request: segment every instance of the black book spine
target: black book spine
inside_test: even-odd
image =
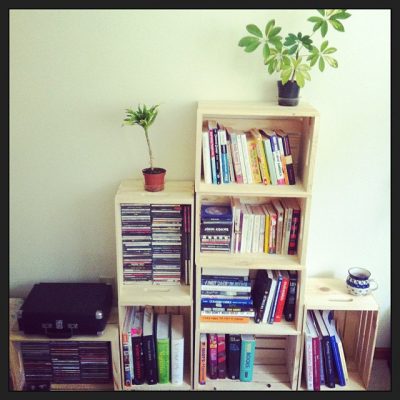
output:
[[[335,386],[335,379],[334,364],[332,351],[330,343],[329,336],[326,336],[322,338],[322,347],[324,354],[324,364],[325,378],[325,382],[326,386],[330,388],[334,388]]]
[[[157,383],[157,369],[156,356],[154,338],[152,335],[142,336],[142,342],[144,361],[144,367],[146,382],[151,385]]]
[[[219,152],[219,144],[218,133],[218,129],[213,129],[214,143],[215,161],[216,165],[216,169],[217,183],[220,184],[221,184],[221,180],[222,172],[220,169],[220,158],[221,156]]]
[[[142,343],[142,337],[132,337],[132,348],[133,358],[134,374],[134,378],[133,383],[136,385],[142,384],[145,382],[144,359]]]
[[[284,311],[285,320],[289,322],[294,321],[295,315],[295,308],[297,288],[297,271],[292,271],[288,270],[289,278],[289,284],[287,297],[285,302]]]
[[[240,335],[229,334],[226,335],[227,347],[227,374],[228,378],[233,379],[240,379],[240,365],[241,343],[241,339]]]

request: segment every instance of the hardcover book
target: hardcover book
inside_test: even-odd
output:
[[[289,283],[288,292],[284,308],[284,312],[285,320],[289,322],[294,321],[295,315],[297,290],[298,274],[297,270],[288,270],[289,279]]]
[[[227,374],[228,378],[233,379],[240,379],[240,366],[241,344],[241,336],[237,334],[226,334],[227,350]]]
[[[202,222],[207,221],[207,222],[214,221],[222,221],[226,223],[232,222],[232,210],[230,205],[208,204],[201,204],[201,218]]]
[[[253,302],[255,310],[255,322],[259,324],[262,320],[262,316],[265,309],[266,304],[270,289],[272,280],[268,275],[267,270],[257,270],[255,281],[253,285],[252,292]]]
[[[143,322],[143,312],[136,312],[134,318],[131,330],[132,351],[133,357],[134,380],[133,381],[135,385],[139,385],[145,383],[145,375],[144,358],[142,342]]]
[[[272,186],[273,185],[277,185],[277,179],[275,165],[274,158],[272,153],[272,149],[270,141],[270,139],[267,134],[264,130],[260,129],[259,131],[262,136],[262,140],[266,157],[269,172]]]
[[[157,314],[156,341],[156,352],[157,356],[158,378],[158,383],[169,383],[170,379],[170,314]]]
[[[269,279],[271,279],[271,284],[269,292],[266,303],[265,308],[263,311],[262,318],[262,322],[267,324],[270,313],[270,309],[271,310],[277,286],[277,278],[274,274],[273,271],[268,269],[267,272]]]
[[[289,282],[289,278],[288,271],[284,270],[280,270],[280,272],[282,276],[282,280],[278,297],[275,315],[274,318],[274,322],[280,322],[282,318],[283,310],[285,304],[288,291]]]
[[[312,339],[312,355],[313,387],[313,391],[320,391],[320,342],[318,334],[314,325],[313,320],[309,311],[308,310],[306,317],[306,322],[308,329]]]
[[[171,383],[179,385],[183,383],[184,365],[184,319],[183,315],[172,315],[171,318]]]
[[[144,312],[143,323],[143,330],[142,343],[144,358],[144,367],[146,382],[150,385],[157,383],[157,368],[156,351],[154,335],[154,312],[152,306],[145,306]]]
[[[276,286],[272,302],[271,307],[269,312],[268,321],[269,324],[273,324],[276,311],[276,309],[278,301],[280,289],[282,281],[282,275],[279,270],[274,270],[273,273],[274,277],[276,280]]]
[[[217,369],[218,379],[222,379],[226,378],[226,347],[225,334],[217,334]]]
[[[253,378],[253,373],[255,353],[255,346],[256,342],[254,334],[241,334],[241,346],[240,369],[240,381],[251,382]]]
[[[217,334],[209,333],[208,335],[207,333],[208,346],[207,350],[208,364],[207,368],[208,372],[208,375],[210,379],[217,379],[218,377],[218,359],[217,338]]]

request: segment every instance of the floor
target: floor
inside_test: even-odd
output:
[[[382,359],[374,359],[372,368],[371,373],[370,383],[368,389],[370,391],[391,391],[391,370],[389,366],[389,361]]]

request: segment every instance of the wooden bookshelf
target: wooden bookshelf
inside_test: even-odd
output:
[[[22,342],[34,342],[67,341],[78,342],[82,341],[99,342],[110,342],[112,377],[112,382],[108,383],[51,383],[51,391],[77,391],[94,390],[98,391],[111,390],[121,390],[120,351],[118,322],[118,312],[116,307],[112,308],[106,327],[102,335],[79,335],[66,339],[50,339],[43,335],[29,335],[25,334],[19,330],[14,309],[12,303],[16,304],[16,299],[12,298],[10,302],[9,359],[11,380],[12,380],[13,390],[18,391],[23,390],[25,383],[24,365],[23,363],[20,346]]]
[[[170,181],[166,180],[164,190],[159,192],[149,192],[144,190],[144,184],[142,179],[138,180],[129,179],[121,182],[115,196],[115,216],[116,238],[117,273],[118,311],[120,333],[122,331],[125,318],[128,307],[135,306],[142,310],[147,305],[153,306],[155,314],[184,314],[184,377],[182,385],[175,385],[171,383],[150,385],[146,383],[138,385],[126,386],[123,378],[121,382],[122,390],[129,391],[183,391],[192,389],[193,342],[193,285],[192,281],[193,257],[191,255],[192,265],[188,273],[188,281],[186,285],[182,280],[180,285],[157,285],[150,282],[141,282],[123,281],[123,268],[121,218],[121,204],[178,204],[191,206],[191,225],[190,232],[193,233],[194,223],[194,183],[189,181]],[[191,235],[191,252],[193,249],[193,235]],[[122,344],[120,340],[120,350],[122,355]],[[121,359],[121,367],[123,372],[123,364]]]
[[[345,386],[335,385],[334,389],[321,384],[321,391],[354,391],[367,390],[370,379],[378,325],[378,305],[373,295],[357,296],[350,295],[347,291],[344,280],[332,278],[308,278],[306,282],[306,288],[304,304],[304,322],[308,310],[333,310],[338,332],[341,338],[343,346],[349,378]],[[302,338],[299,375],[298,381],[300,390],[306,390],[306,385],[302,370],[304,353],[304,332]]]
[[[197,108],[196,140],[195,189],[196,195],[195,222],[195,256],[197,289],[195,295],[194,374],[194,390],[297,390],[298,378],[301,344],[306,273],[306,253],[313,178],[319,122],[319,112],[310,105],[302,103],[295,107],[283,107],[273,103],[224,101],[200,101]],[[200,210],[202,202],[221,203],[229,203],[232,197],[237,197],[246,202],[261,204],[273,199],[295,198],[301,207],[301,220],[297,254],[292,256],[260,253],[217,253],[200,251]],[[296,177],[296,185],[239,184],[234,182],[226,184],[209,184],[204,181],[202,133],[205,120],[214,120],[223,125],[244,131],[255,128],[281,129],[286,132],[297,141],[293,159]],[[298,271],[298,286],[296,304],[295,320],[289,323],[285,321],[273,324],[242,323],[201,322],[199,317],[201,309],[201,299],[199,287],[201,276],[208,268],[222,268],[246,268],[253,272],[258,269],[278,269]],[[205,384],[199,384],[199,345],[201,333],[252,334],[256,335],[256,360],[254,365],[253,382],[225,379],[207,379]],[[280,343],[278,348],[257,350],[257,341],[259,337],[269,337]]]

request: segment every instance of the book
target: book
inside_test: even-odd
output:
[[[286,166],[287,173],[288,177],[288,184],[293,186],[296,182],[294,166],[292,155],[292,151],[291,148],[289,135],[282,130],[276,130],[278,135],[282,137],[283,143],[284,155]]]
[[[241,336],[238,334],[226,334],[227,358],[227,377],[231,379],[240,379],[240,366],[241,344]]]
[[[311,332],[310,331],[307,322],[304,328],[304,356],[303,358],[304,362],[304,366],[303,370],[304,376],[306,382],[307,390],[312,391],[314,390],[313,366],[313,349]]]
[[[271,203],[267,203],[262,205],[264,212],[269,214],[269,228],[268,226],[269,233],[268,238],[269,236],[268,245],[268,250],[267,252],[270,254],[276,254],[276,244],[277,238],[276,240],[277,232],[276,234],[277,228],[277,214],[274,208]],[[266,253],[266,248],[264,250]]]
[[[208,307],[214,307],[219,306],[217,307],[239,306],[252,306],[253,302],[252,298],[246,299],[239,299],[234,296],[231,296],[231,298],[201,298],[201,306]]]
[[[232,323],[248,323],[251,319],[248,317],[239,316],[235,315],[223,315],[217,314],[219,315],[200,315],[199,320],[202,322],[211,322]]]
[[[217,334],[212,333],[208,333],[210,334],[207,334],[207,363],[208,377],[211,379],[217,379],[218,377],[218,367],[217,350],[218,352],[217,345]]]
[[[226,131],[222,125],[218,124],[217,123],[217,128],[220,156],[221,180],[221,183],[229,183],[230,181],[230,175],[228,159],[228,155],[227,142]]]
[[[127,307],[123,326],[121,334],[121,341],[123,354],[122,355],[123,360],[124,378],[124,385],[128,387],[132,386],[133,374],[133,369],[132,348],[131,335],[132,315],[135,312],[134,307]]]
[[[262,323],[267,323],[275,294],[277,285],[277,278],[275,274],[274,274],[272,270],[268,269],[267,272],[268,276],[271,280],[271,284],[264,311],[263,312],[262,319]]]
[[[280,289],[282,282],[282,275],[279,270],[275,270],[274,269],[273,274],[276,279],[277,283],[276,282],[276,287],[273,298],[270,310],[269,311],[268,322],[269,324],[273,324],[276,311],[276,309],[278,301]]]
[[[248,184],[254,183],[253,177],[252,174],[252,170],[249,152],[248,149],[246,133],[242,132],[238,135],[241,141],[242,154],[244,162],[246,178]]]
[[[293,209],[289,198],[283,198],[280,200],[284,210],[284,220],[283,224],[282,241],[282,253],[280,254],[288,255],[288,250],[292,220]]]
[[[324,362],[324,366],[325,384],[327,387],[334,388],[335,386],[335,376],[333,354],[328,331],[324,323],[321,313],[317,310],[311,310],[311,314],[315,322],[315,325],[320,336],[322,346]]]
[[[256,147],[259,167],[261,175],[262,183],[266,185],[267,185],[271,184],[271,180],[268,168],[267,160],[266,157],[263,142],[261,133],[256,129],[251,129],[250,132],[256,142]]]
[[[286,160],[284,152],[284,146],[282,137],[277,134],[277,131],[279,130],[275,130],[276,136],[277,138],[279,151],[281,159],[282,167],[284,178],[284,182],[287,186],[289,183],[287,171],[286,164]]]
[[[262,316],[265,309],[266,304],[270,289],[272,280],[268,274],[267,270],[257,270],[256,277],[253,285],[252,292],[253,303],[255,310],[255,322],[259,324],[262,320]]]
[[[236,183],[240,184],[244,183],[243,176],[242,167],[242,163],[240,157],[240,150],[238,142],[237,134],[232,128],[228,127],[226,127],[227,134],[230,140],[231,153],[235,179]]]
[[[201,222],[211,222],[222,221],[226,223],[232,222],[232,210],[230,205],[218,204],[201,204]]]
[[[342,367],[345,378],[346,383],[346,385],[349,379],[348,373],[345,356],[342,342],[335,325],[335,322],[332,318],[331,323],[333,325],[335,337],[338,347],[340,355],[340,359],[342,364]]]
[[[296,199],[292,198],[293,199],[289,199],[291,204],[292,210],[292,215],[290,231],[289,237],[288,248],[288,255],[293,255],[297,254],[297,250],[299,234],[300,227],[301,211],[300,207]]]
[[[320,360],[320,340],[312,318],[310,313],[308,310],[306,317],[306,323],[310,334],[312,339],[312,364],[313,386],[313,391],[319,391],[321,382],[320,381],[320,369],[321,365]]]
[[[223,290],[231,292],[231,291],[250,292],[251,292],[251,283],[249,282],[246,286],[240,285],[231,284],[229,285],[201,285],[201,290],[204,291],[219,291]]]
[[[255,313],[253,309],[242,310],[241,308],[227,309],[229,308],[212,308],[208,309],[202,308],[200,314],[202,316],[225,316],[246,317],[254,317]]]
[[[276,213],[276,254],[282,254],[282,236],[283,232],[284,216],[284,209],[279,199],[272,199],[271,203]]]
[[[338,344],[336,338],[335,332],[335,328],[333,324],[331,324],[332,312],[328,310],[321,311],[322,318],[329,334],[329,338],[332,350],[333,357],[336,374],[338,379],[338,383],[341,387],[346,385],[346,381],[342,364],[341,356],[339,350]]]
[[[232,149],[231,143],[229,139],[227,139],[227,154],[229,170],[229,182],[236,182],[236,180],[233,162]]]
[[[171,383],[174,384],[179,385],[183,383],[184,363],[184,319],[183,315],[173,314],[175,315],[171,315],[171,376]]]
[[[145,383],[145,375],[144,358],[142,342],[143,322],[143,312],[136,312],[134,318],[131,330],[132,351],[133,359],[134,378],[133,382],[136,386]]]
[[[215,121],[207,121],[208,132],[209,136],[209,150],[210,154],[211,170],[212,183],[217,185],[216,159],[215,154],[214,136],[214,133],[213,126],[217,126]]]
[[[204,384],[206,383],[207,375],[207,334],[205,333],[201,333],[200,336],[200,347],[199,368],[199,384],[205,385]]]
[[[269,172],[272,186],[273,185],[277,185],[277,178],[274,159],[272,152],[272,148],[271,146],[270,139],[265,131],[261,129],[259,129],[259,131],[262,136],[262,141],[264,148],[265,153]]]
[[[211,185],[212,181],[211,165],[210,148],[209,135],[208,128],[204,122],[203,126],[202,139],[203,170],[204,182]]]
[[[288,270],[289,279],[289,283],[288,292],[284,308],[284,312],[285,320],[289,322],[294,320],[295,316],[296,304],[297,288],[298,276],[298,272],[295,270]]]
[[[231,277],[229,276],[236,277],[244,277],[248,278],[249,276],[249,269],[247,268],[228,268],[224,267],[220,268],[216,267],[207,267],[204,271],[202,275],[202,277],[211,276],[216,276],[220,277],[222,276]]]
[[[277,181],[277,185],[281,185],[285,184],[284,174],[283,169],[280,150],[279,149],[279,145],[277,136],[275,132],[271,130],[270,130],[266,132],[267,136],[270,138],[270,142],[272,153],[275,169]]]
[[[144,358],[144,364],[145,378],[147,383],[151,385],[157,383],[157,366],[155,345],[154,334],[154,312],[152,306],[145,306],[144,310],[143,323],[143,330],[142,343]]]
[[[289,281],[289,276],[288,271],[284,270],[280,270],[280,272],[282,276],[282,281],[279,292],[278,297],[275,315],[274,318],[274,322],[279,322],[282,320],[282,316],[284,307],[285,304],[288,291]]]
[[[257,148],[257,144],[255,139],[251,133],[252,132],[245,132],[246,137],[247,147],[249,158],[251,168],[252,182],[253,183],[260,183],[262,182],[260,170],[258,162]]]
[[[217,371],[218,379],[222,379],[226,378],[226,345],[225,334],[217,334]]]
[[[158,383],[162,384],[165,383],[169,383],[170,379],[170,314],[157,314],[156,333],[156,351],[157,357],[158,379]]]
[[[216,183],[219,184],[221,183],[221,173],[222,173],[221,169],[221,165],[220,156],[221,158],[220,149],[220,144],[218,138],[218,127],[217,122],[213,120],[209,120],[208,123],[209,133],[211,130],[213,146],[214,151],[213,151],[215,159],[215,164],[216,179]]]
[[[240,369],[240,381],[251,382],[253,378],[253,372],[255,353],[255,346],[256,342],[254,334],[241,334],[241,346]]]

